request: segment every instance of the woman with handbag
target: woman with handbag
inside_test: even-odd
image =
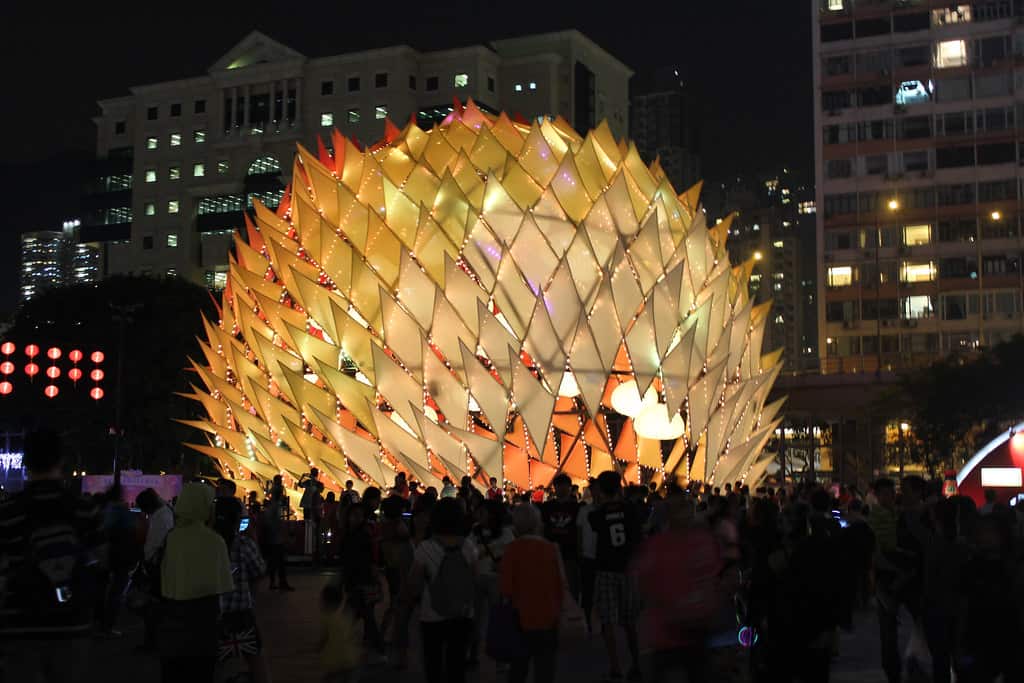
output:
[[[515,507],[512,513],[513,527],[517,538],[505,548],[499,570],[499,590],[502,597],[517,614],[524,652],[511,660],[509,683],[524,683],[532,660],[535,683],[551,683],[555,678],[558,632],[564,598],[568,590],[558,546],[542,537],[543,524],[540,510],[528,502]],[[489,631],[489,640],[496,633]]]

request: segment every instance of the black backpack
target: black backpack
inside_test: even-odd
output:
[[[466,618],[471,615],[474,603],[475,582],[472,570],[462,551],[462,542],[452,546],[442,546],[444,554],[436,574],[429,583],[430,605],[435,612],[445,619],[457,619]]]

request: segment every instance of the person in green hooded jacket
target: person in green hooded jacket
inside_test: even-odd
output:
[[[168,534],[161,566],[162,617],[158,635],[162,680],[166,683],[185,681],[192,683],[212,683],[217,659],[219,607],[219,596],[232,590],[234,585],[227,548],[223,538],[212,529],[214,490],[201,482],[184,485],[175,507],[175,528]]]

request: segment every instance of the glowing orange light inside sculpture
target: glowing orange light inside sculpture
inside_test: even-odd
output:
[[[82,360],[84,354],[79,350],[75,349],[69,353],[69,357],[71,361],[76,363]]]
[[[90,372],[90,378],[94,381],[98,382],[103,380],[105,374],[103,370],[97,368]]]
[[[99,400],[103,398],[104,392],[102,388],[98,387],[94,387],[90,392],[90,397],[95,400]]]
[[[0,363],[0,374],[7,375],[11,375],[15,370],[15,364],[9,361],[5,361],[2,363]]]
[[[98,364],[103,362],[105,357],[101,351],[95,351],[91,354],[90,358],[92,362]]]
[[[31,345],[26,346],[25,351],[26,355],[33,358],[39,354],[40,350],[38,346],[34,344],[29,344]]]
[[[52,366],[47,369],[45,373],[48,378],[52,379],[56,379],[60,376],[61,372],[59,368],[55,366]]]
[[[25,366],[25,371],[30,377],[34,377],[35,375],[39,373],[39,366],[34,363],[30,363]]]
[[[77,368],[72,368],[68,373],[69,378],[74,382],[76,382],[81,378],[83,374],[81,369]]]
[[[10,395],[13,391],[13,385],[10,381],[0,382],[0,395]]]
[[[61,349],[57,347],[51,347],[47,352],[47,357],[52,360],[56,360],[60,358],[62,354]]]
[[[0,351],[5,355],[9,355],[13,353],[16,349],[15,345],[11,342],[4,342],[0,347]]]
[[[1010,442],[1010,452],[1016,462],[1024,459],[1024,432],[1018,432],[1011,437]]]
[[[58,387],[52,384],[45,387],[44,393],[47,397],[52,399],[58,395],[59,391]]]

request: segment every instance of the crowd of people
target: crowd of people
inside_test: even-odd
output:
[[[581,487],[560,473],[547,488],[512,493],[492,478],[487,487],[445,479],[439,491],[397,475],[392,487],[325,493],[316,469],[301,478],[304,541],[317,562],[337,568],[321,592],[320,662],[324,681],[352,681],[362,667],[392,667],[398,679],[416,656],[429,683],[463,681],[481,666],[493,667],[509,682],[569,680],[570,672],[558,672],[559,657],[572,635],[601,637],[608,681],[828,681],[842,631],[868,622],[857,614],[876,613],[882,668],[889,681],[1016,681],[1024,671],[1013,648],[1024,633],[1024,518],[989,494],[981,507],[917,476],[877,480],[864,494],[852,487],[811,483],[752,491],[740,481],[720,488],[691,483],[625,484],[618,472],[604,472]],[[163,681],[213,681],[219,660],[238,660],[256,683],[271,681],[256,615],[256,582],[268,576],[271,589],[289,591],[287,548],[292,516],[282,478],[242,502],[233,481],[186,483],[175,501],[164,501],[151,489],[134,501],[145,523],[141,527],[116,488],[95,500],[75,496],[64,486],[59,443],[51,432],[37,432],[25,441],[25,461],[31,479],[25,490],[0,504],[0,636],[6,680],[82,681],[90,639],[119,637],[118,620],[125,605],[141,614],[145,627],[140,649],[159,656]]]

